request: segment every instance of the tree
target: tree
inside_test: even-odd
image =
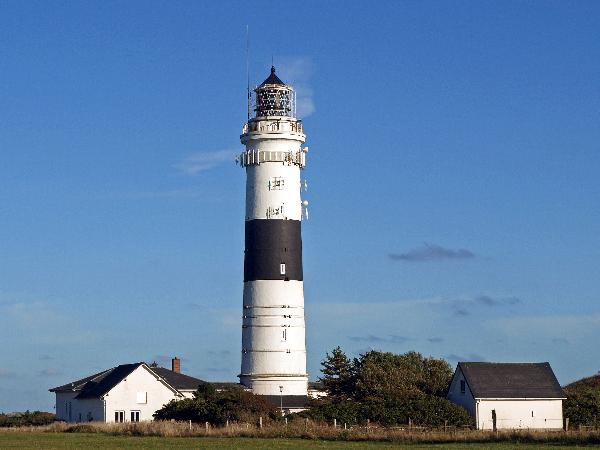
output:
[[[331,355],[327,352],[325,358],[321,363],[323,376],[319,379],[323,384],[328,393],[328,395],[335,399],[344,399],[351,398],[354,393],[356,380],[353,362],[349,359],[339,346],[332,350]]]
[[[422,391],[429,394],[444,397],[446,396],[449,387],[453,376],[453,368],[444,360],[430,357],[423,360],[423,383],[421,387]]]
[[[413,396],[421,392],[420,387],[423,383],[423,371],[422,356],[414,351],[399,355],[388,352],[370,351],[361,355],[357,379],[357,398],[361,399],[378,398],[384,399],[392,397],[408,397]]]
[[[564,402],[564,417],[568,417],[572,425],[596,426],[600,426],[600,374],[595,376],[584,378],[568,385],[563,389],[568,398]]]
[[[318,420],[331,420],[336,419],[351,423],[364,422],[368,419],[387,425],[396,424],[406,424],[409,420],[422,425],[438,426],[447,423],[453,425],[462,425],[471,424],[473,420],[463,408],[452,403],[445,398],[446,392],[452,378],[452,369],[446,361],[429,357],[425,358],[419,353],[414,351],[401,354],[377,351],[370,351],[351,361],[338,346],[322,361],[322,380],[329,397],[313,402],[313,408],[304,414]]]
[[[568,396],[564,403],[564,417],[568,417],[572,425],[596,426],[600,426],[600,391],[591,389],[578,392],[567,393]]]
[[[210,400],[215,398],[217,392],[213,385],[210,383],[202,381],[198,386],[197,390],[193,394],[194,398],[197,399]]]
[[[424,358],[420,353],[412,351],[403,354],[375,351],[370,351],[360,357],[358,366],[357,395],[362,398],[377,397],[385,398],[402,396],[408,397],[423,393],[431,395],[444,396],[452,378],[453,372],[448,363],[444,360],[432,358]]]

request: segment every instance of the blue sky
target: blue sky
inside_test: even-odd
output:
[[[251,81],[257,83],[267,76],[272,57],[282,79],[297,85],[310,151],[305,175],[309,182],[310,220],[303,224],[308,357],[311,378],[316,379],[323,354],[339,344],[353,356],[371,348],[397,352],[413,350],[449,360],[550,361],[562,384],[600,370],[600,237],[600,39],[600,4],[591,1],[499,2],[474,1],[382,2],[87,2],[4,1],[0,3],[0,303],[0,411],[53,408],[53,396],[46,389],[117,364],[145,360],[166,363],[173,354],[181,357],[184,372],[209,380],[235,381],[240,364],[244,185],[244,172],[232,162],[245,118],[245,31],[250,28]]]

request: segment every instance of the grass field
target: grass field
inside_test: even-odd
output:
[[[539,444],[520,444],[512,442],[501,443],[439,444],[395,444],[383,442],[344,442],[294,439],[229,438],[216,438],[210,437],[202,438],[113,436],[94,433],[57,433],[0,431],[0,449],[42,449],[46,450],[83,449],[270,449],[376,449],[380,450],[389,449],[447,449],[452,450],[471,449],[490,449],[494,450],[523,449],[541,449],[600,448],[596,446],[586,446]]]

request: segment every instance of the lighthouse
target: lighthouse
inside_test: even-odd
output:
[[[302,219],[307,216],[307,201],[301,201],[301,189],[307,185],[301,181],[301,172],[305,165],[307,148],[301,146],[306,142],[302,122],[296,116],[295,90],[276,75],[276,69],[272,67],[269,77],[254,89],[253,117],[249,116],[240,138],[246,149],[237,159],[246,172],[245,236],[242,336],[242,356],[240,382],[255,394],[281,399],[288,396],[306,396],[308,379],[306,359],[301,224]]]

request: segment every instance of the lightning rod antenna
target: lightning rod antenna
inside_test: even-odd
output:
[[[246,25],[246,58],[247,92],[247,121],[251,120],[250,119],[251,111],[251,102],[250,85],[249,62],[249,25]]]

